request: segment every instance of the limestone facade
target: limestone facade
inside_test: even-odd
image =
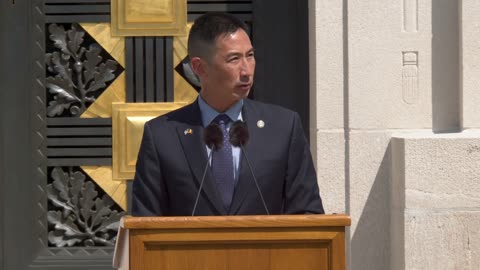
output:
[[[480,262],[480,170],[480,0],[391,0],[353,1],[309,0],[310,58],[310,138],[316,164],[321,193],[327,213],[348,213],[352,219],[347,241],[347,269],[478,269]]]

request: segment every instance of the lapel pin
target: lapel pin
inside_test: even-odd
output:
[[[265,122],[263,120],[259,120],[258,122],[257,120],[257,125],[259,128],[263,128],[265,126]]]
[[[193,130],[190,128],[186,129],[185,128],[184,135],[186,135],[191,134],[189,135],[193,134]]]

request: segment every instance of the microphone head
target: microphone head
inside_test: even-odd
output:
[[[223,147],[223,135],[222,131],[216,122],[212,122],[205,128],[204,133],[204,141],[207,146],[213,150],[217,150]]]
[[[230,138],[230,142],[233,146],[237,147],[245,145],[248,141],[249,139],[249,135],[248,128],[245,122],[238,120],[232,124],[232,125],[229,132]]]

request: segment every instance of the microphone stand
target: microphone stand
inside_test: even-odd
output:
[[[206,174],[209,164],[212,161],[210,160],[212,155],[213,149],[211,150],[208,156],[206,165],[203,173],[201,182],[199,188],[199,192],[198,190],[194,206],[192,212],[191,216],[194,216],[197,206],[199,199],[203,186],[205,179]]]
[[[235,121],[230,129],[230,141],[233,146],[240,147],[242,151],[243,156],[244,156],[253,178],[258,192],[259,194],[267,215],[271,215],[270,214],[257,180],[253,171],[253,169],[246,153],[244,146],[247,142],[249,138],[249,134],[247,125],[243,122],[239,120]]]
[[[247,157],[246,152],[244,148],[243,144],[241,144],[239,145],[246,160],[253,177],[257,190],[259,194],[267,215],[270,215],[269,211],[267,207],[261,191],[259,187],[258,182],[253,171],[251,164],[248,158]]]

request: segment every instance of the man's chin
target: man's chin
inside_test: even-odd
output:
[[[247,91],[247,89],[245,90],[239,90],[235,91],[234,96],[237,100],[243,99],[248,97],[250,91],[250,87]]]

